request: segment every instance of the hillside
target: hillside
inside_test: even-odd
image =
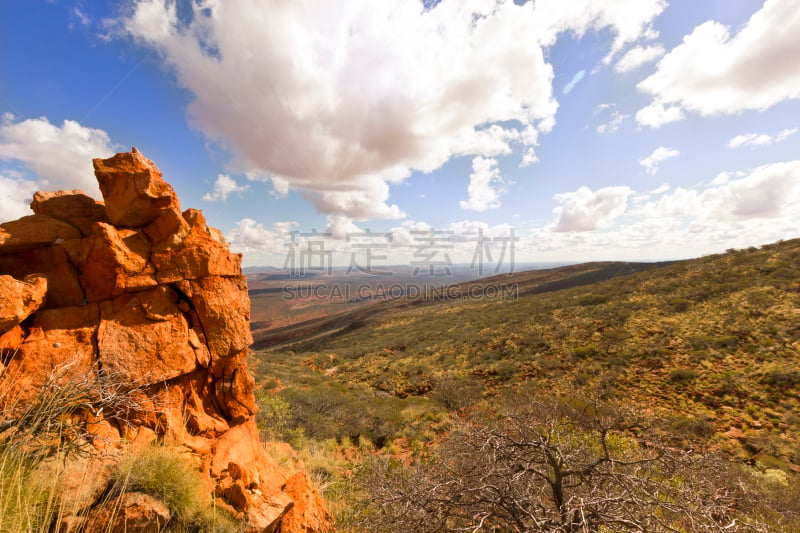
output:
[[[800,238],[754,248],[661,265],[584,264],[469,283],[517,285],[516,297],[492,300],[397,301],[376,305],[353,316],[341,316],[294,342],[255,353],[262,384],[262,399],[274,391],[298,410],[296,390],[303,389],[306,407],[316,394],[333,406],[314,436],[365,435],[380,445],[397,438],[425,443],[447,426],[445,413],[517,388],[564,395],[583,393],[622,400],[652,420],[680,446],[708,446],[737,459],[800,472],[800,324]]]

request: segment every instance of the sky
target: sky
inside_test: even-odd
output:
[[[135,147],[157,164],[185,207],[202,208],[210,224],[221,229],[246,266],[286,267],[314,258],[340,265],[482,263],[510,269],[514,262],[683,259],[800,236],[800,13],[794,0],[380,0],[139,0],[135,1],[1,0],[0,5],[0,222],[31,214],[27,204],[36,190],[80,189],[100,199],[90,160]]]

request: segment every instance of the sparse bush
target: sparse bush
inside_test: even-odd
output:
[[[480,383],[474,378],[462,375],[446,374],[435,379],[430,397],[450,411],[456,411],[472,405],[478,400],[483,389]]]
[[[666,300],[666,302],[669,308],[674,312],[684,312],[688,310],[691,305],[690,301],[684,298],[678,297],[671,297]]]
[[[199,509],[200,496],[197,488],[201,486],[198,474],[187,465],[183,458],[179,456],[175,450],[159,446],[148,446],[125,456],[119,464],[115,477],[113,493],[117,493],[137,491],[145,493],[163,502],[169,509],[176,521],[183,524],[189,524]]]
[[[593,345],[578,347],[573,350],[573,355],[577,360],[587,359],[595,356],[599,353],[597,347]]]
[[[772,369],[766,372],[762,380],[767,385],[775,389],[782,391],[790,390],[800,386],[800,371],[792,368],[786,368],[782,367]]]
[[[677,368],[669,372],[669,379],[672,383],[684,385],[690,383],[698,377],[698,373],[694,369],[681,368]]]
[[[256,416],[257,425],[267,440],[286,440],[287,433],[291,430],[292,417],[290,404],[281,395],[266,393],[260,393],[257,398],[257,403],[259,410]]]
[[[711,421],[705,417],[694,417],[682,415],[673,418],[670,422],[669,426],[671,430],[679,436],[707,438],[713,435],[714,431],[714,427]]]
[[[607,302],[611,299],[611,295],[589,293],[579,299],[579,305],[584,306],[592,306],[602,304]]]
[[[211,507],[201,507],[191,518],[187,524],[175,524],[170,527],[170,533],[241,533],[242,529],[241,524],[236,522],[229,513],[213,506]]]

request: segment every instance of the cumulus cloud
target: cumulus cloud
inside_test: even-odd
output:
[[[640,165],[644,167],[647,173],[652,175],[656,174],[661,163],[665,160],[679,156],[680,152],[676,149],[664,147],[658,147],[649,155],[638,160]]]
[[[472,162],[472,172],[468,189],[469,196],[467,201],[460,201],[460,208],[481,211],[496,208],[500,206],[499,195],[505,191],[505,184],[500,175],[496,159],[487,159],[480,157],[475,157]]]
[[[109,157],[116,151],[106,131],[83,126],[76,121],[66,120],[59,126],[53,125],[45,117],[17,121],[13,115],[6,113],[0,122],[0,159],[9,162],[18,162],[24,164],[35,176],[36,186],[40,188],[80,189],[91,195],[100,198],[100,193],[93,171],[92,158]]]
[[[32,181],[23,179],[17,179],[0,174],[0,223],[16,219],[28,215],[32,214],[29,205],[33,195],[37,188],[36,183]]]
[[[745,176],[738,179],[730,180],[725,184],[707,189],[700,197],[700,201],[705,211],[705,217],[717,220],[749,220],[755,218],[775,218],[800,212],[800,160],[769,164],[757,168]]]
[[[192,121],[205,135],[233,152],[232,170],[278,176],[283,190],[298,189],[324,214],[343,214],[354,219],[403,217],[402,209],[389,203],[389,184],[404,180],[412,171],[433,172],[454,156],[490,157],[510,153],[516,144],[525,155],[523,163],[532,161],[537,135],[554,127],[557,103],[552,94],[553,68],[545,61],[544,48],[553,44],[560,32],[580,33],[608,28],[614,37],[610,54],[645,35],[652,35],[651,21],[666,6],[665,0],[621,0],[612,7],[603,0],[545,0],[519,5],[510,0],[444,0],[426,9],[421,2],[344,0],[333,4],[304,0],[276,3],[233,0],[191,3],[191,13],[180,12],[169,0],[139,0],[122,23],[126,31],[145,46],[156,50],[183,86],[194,95],[188,110]]]
[[[326,232],[331,234],[334,239],[346,239],[348,234],[359,233],[364,231],[350,220],[347,216],[339,214],[329,215],[326,218]]]
[[[554,210],[556,217],[552,227],[554,232],[580,232],[591,231],[608,225],[625,212],[628,197],[633,194],[633,190],[626,186],[616,186],[603,188],[593,191],[587,187],[583,186],[574,192],[564,193],[554,195],[554,199],[560,204]]]
[[[656,127],[668,121],[652,119],[659,109],[690,110],[704,116],[719,114],[734,114],[746,110],[764,110],[784,100],[800,98],[800,11],[795,0],[767,0],[736,35],[731,35],[729,28],[715,21],[709,21],[698,26],[676,47],[662,58],[655,72],[637,85],[641,90],[654,96],[654,102],[636,114],[640,123]],[[676,111],[669,118],[680,119]]]
[[[299,225],[295,222],[277,222],[270,228],[250,218],[246,218],[237,222],[236,226],[226,235],[231,247],[235,252],[250,253],[257,255],[266,253],[271,254],[285,254],[287,249],[286,243],[290,242],[290,232]]]
[[[654,128],[658,128],[662,125],[682,120],[685,116],[681,108],[675,105],[667,106],[662,102],[654,102],[649,105],[637,111],[635,118],[640,125],[647,126]]]
[[[665,54],[665,50],[662,45],[640,46],[629,49],[614,66],[615,71],[621,73],[627,72],[647,63],[651,62]]]
[[[750,133],[738,135],[732,138],[728,143],[728,148],[738,148],[744,146],[762,146],[784,141],[790,136],[797,132],[799,128],[793,128],[789,129],[784,129],[776,135],[774,137],[766,134],[762,134]]]
[[[214,184],[213,192],[207,193],[203,196],[203,200],[208,202],[225,201],[229,195],[235,193],[240,194],[249,189],[249,185],[240,185],[232,178],[226,174],[219,174]]]

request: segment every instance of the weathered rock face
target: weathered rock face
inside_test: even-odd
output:
[[[303,474],[291,476],[267,457],[255,426],[253,383],[247,369],[247,349],[250,344],[248,287],[240,269],[241,257],[230,252],[219,231],[208,227],[199,210],[181,211],[176,195],[154,164],[135,149],[104,160],[94,159],[95,172],[106,203],[99,202],[76,190],[36,194],[31,206],[35,214],[0,226],[0,381],[12,391],[13,405],[0,405],[3,416],[11,418],[20,405],[34,397],[56,367],[104,387],[110,380],[136,389],[135,408],[122,413],[86,413],[97,454],[121,453],[129,446],[142,446],[157,440],[189,453],[208,481],[209,496],[246,519],[248,532],[332,531],[330,516]],[[139,495],[129,496],[131,513],[122,519],[145,525],[165,518]],[[90,517],[101,516],[105,509],[99,505]],[[160,517],[147,522],[147,512]]]

